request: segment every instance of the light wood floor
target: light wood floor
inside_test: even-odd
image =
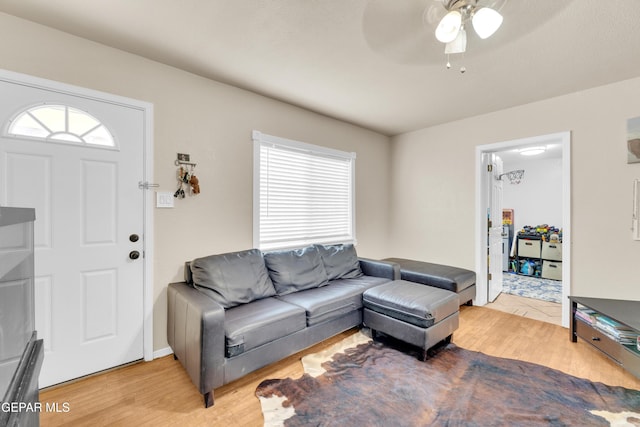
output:
[[[502,292],[494,302],[487,304],[485,307],[529,318],[543,321],[560,325],[562,324],[562,304],[508,294]]]
[[[41,426],[136,426],[141,425],[170,426],[259,426],[263,424],[259,401],[254,394],[255,389],[262,380],[269,378],[297,377],[303,374],[299,356],[318,351],[355,332],[349,331],[321,344],[254,373],[216,390],[214,408],[204,409],[202,398],[179,363],[170,356],[126,367],[42,392],[41,402],[57,403],[61,409],[66,402],[70,410],[65,413],[41,413]],[[629,374],[583,342],[570,343],[568,330],[556,325],[481,307],[461,307],[460,327],[454,334],[453,342],[458,346],[496,356],[524,360],[548,366],[573,375],[608,384],[640,389],[640,380]]]

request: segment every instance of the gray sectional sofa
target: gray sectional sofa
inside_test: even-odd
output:
[[[168,288],[168,342],[174,352],[174,357],[181,363],[204,398],[206,408],[213,405],[213,390],[258,369],[313,345],[341,332],[362,324],[362,295],[365,290],[400,278],[399,266],[395,263],[358,258],[353,245],[314,245],[302,249],[262,253],[256,249],[199,258],[185,264],[185,282],[171,283]]]

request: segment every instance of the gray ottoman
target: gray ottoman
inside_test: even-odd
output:
[[[428,356],[428,350],[436,344],[442,341],[450,342],[454,331],[459,327],[459,305],[456,293],[442,289],[402,280],[397,280],[366,290],[363,294],[363,324],[371,329],[374,339],[378,331],[421,348],[421,360],[426,360]]]
[[[426,262],[400,258],[388,258],[383,261],[394,262],[400,266],[401,275],[401,279],[449,290],[458,294],[460,304],[472,305],[472,301],[476,295],[476,275],[474,271],[446,265],[430,263]]]

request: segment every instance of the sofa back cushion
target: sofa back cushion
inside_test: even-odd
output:
[[[329,280],[356,278],[363,276],[357,254],[355,248],[352,244],[340,245],[316,245],[320,253]]]
[[[258,249],[209,256],[196,259],[191,262],[191,273],[195,287],[209,296],[224,307],[228,308],[275,295],[275,289],[265,266],[262,254]]]
[[[306,289],[314,288],[326,285],[328,282],[328,277],[318,249],[315,245],[300,249],[268,252],[264,254],[265,263],[274,286],[278,295],[284,295]]]

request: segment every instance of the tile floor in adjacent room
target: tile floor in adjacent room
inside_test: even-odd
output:
[[[562,309],[561,304],[530,298],[501,293],[495,301],[486,305],[486,307],[497,310],[521,316],[551,323],[561,325]]]

